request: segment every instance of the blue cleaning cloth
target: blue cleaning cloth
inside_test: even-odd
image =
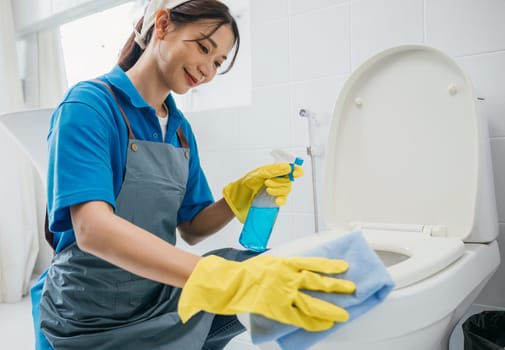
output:
[[[360,231],[354,231],[329,241],[325,241],[315,246],[296,252],[290,252],[289,256],[312,256],[346,260],[349,264],[349,270],[342,274],[335,275],[335,277],[353,281],[356,285],[356,292],[351,295],[308,291],[304,292],[342,307],[348,311],[350,318],[348,322],[338,323],[328,330],[320,332],[309,332],[297,327],[280,323],[255,314],[250,314],[251,336],[253,343],[258,344],[275,339],[282,349],[294,349],[301,350],[306,349],[327,337],[334,332],[365,313],[382,302],[394,287],[394,283],[382,261],[368,244]]]

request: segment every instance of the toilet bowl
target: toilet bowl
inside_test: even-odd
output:
[[[478,112],[470,81],[455,61],[439,50],[421,45],[405,45],[383,51],[362,64],[348,79],[338,97],[330,127],[325,159],[323,205],[326,230],[274,248],[270,254],[289,256],[358,228],[386,266],[396,284],[394,289],[383,303],[325,338],[311,349],[447,350],[450,332],[499,266],[500,258],[497,242],[498,227],[487,124]],[[274,342],[257,345],[262,349],[279,349]],[[239,315],[241,322],[249,327],[249,315]]]

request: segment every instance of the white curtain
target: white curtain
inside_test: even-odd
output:
[[[15,29],[11,4],[10,0],[0,0],[0,158],[3,164],[0,179],[0,302],[17,302],[29,291],[33,278],[46,268],[51,258],[51,251],[43,239],[43,216],[45,205],[45,174],[40,175],[34,165],[33,160],[26,152],[23,137],[30,129],[29,125],[19,127],[13,130],[2,124],[2,120],[19,117],[22,121],[23,113],[7,113],[24,110],[23,91],[17,54]],[[33,38],[21,58],[27,66],[25,91],[29,108],[37,109],[47,107],[54,108],[61,99],[67,87],[66,77],[61,46],[59,28],[28,34]],[[44,140],[47,133],[47,125],[37,131]]]
[[[37,226],[33,216],[29,214],[30,207],[24,204],[34,197],[30,192],[35,188],[28,185],[34,178],[29,175],[31,171],[29,159],[24,155],[17,142],[0,125],[0,158],[4,164],[0,184],[0,302],[17,302],[28,289],[31,274],[38,251]],[[13,14],[10,0],[0,0],[0,77],[0,112],[12,112],[23,108],[22,86],[19,71],[16,48]]]
[[[15,35],[15,28],[13,18],[13,12],[10,0],[0,0],[0,89],[0,113],[5,112],[10,112],[22,109],[23,105],[22,85],[19,73],[19,68],[17,59]]]
[[[39,108],[53,108],[60,102],[67,88],[67,84],[66,73],[60,37],[59,27],[52,29],[38,32],[38,74]]]

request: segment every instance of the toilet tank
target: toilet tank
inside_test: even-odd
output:
[[[392,226],[437,227],[437,235],[456,237],[466,242],[491,242],[499,235],[487,121],[479,113],[471,82],[458,64],[451,57],[436,49],[421,45],[405,45],[386,50],[372,57],[355,70],[344,85],[338,97],[331,120],[324,169],[323,215],[327,227],[337,229],[348,229],[351,223],[379,223]]]

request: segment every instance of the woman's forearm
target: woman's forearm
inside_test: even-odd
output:
[[[104,202],[95,201],[77,205],[71,208],[72,221],[78,246],[83,250],[122,268],[140,276],[170,285],[182,287],[193,270],[200,257],[177,248],[167,242],[114,214],[110,205]]]
[[[235,216],[224,199],[222,198],[213,204],[205,208],[194,217],[192,221],[179,223],[178,229],[183,239],[189,244],[195,244],[218,231],[231,221]]]

